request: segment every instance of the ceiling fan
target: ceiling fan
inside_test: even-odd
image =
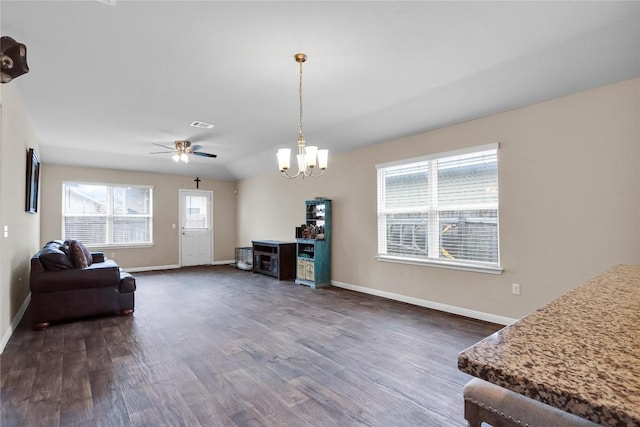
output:
[[[216,158],[217,156],[216,154],[212,154],[200,151],[198,151],[201,147],[198,145],[192,145],[190,141],[184,140],[178,140],[174,142],[175,146],[176,147],[172,147],[156,143],[152,144],[168,149],[169,151],[152,152],[149,154],[158,154],[173,153],[172,159],[177,162],[182,161],[188,163],[190,154],[203,157]]]

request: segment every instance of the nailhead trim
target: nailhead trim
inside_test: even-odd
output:
[[[531,427],[529,424],[508,414],[503,411],[498,409],[472,398],[464,397],[465,400],[490,411],[518,424],[527,427]]]

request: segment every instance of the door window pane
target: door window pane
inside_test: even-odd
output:
[[[208,216],[208,197],[204,196],[191,196],[187,195],[185,199],[185,218],[184,229],[206,229],[210,227],[207,222]]]

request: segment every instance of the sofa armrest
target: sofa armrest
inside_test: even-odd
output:
[[[44,272],[45,270],[38,256],[33,256],[30,261],[31,273],[38,272]]]
[[[72,269],[53,271],[32,272],[30,279],[30,288],[32,293],[43,293],[65,291],[79,289],[98,288],[111,286],[117,289],[120,282],[120,270],[117,264],[111,260],[93,264],[87,268],[81,269]]]

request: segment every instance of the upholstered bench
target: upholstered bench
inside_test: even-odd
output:
[[[496,427],[513,427],[517,426],[542,427],[560,426],[565,427],[593,427],[599,425],[590,421],[567,412],[477,378],[475,378],[464,387],[463,394],[465,402],[465,418],[468,422],[470,427],[481,427],[483,422]]]

